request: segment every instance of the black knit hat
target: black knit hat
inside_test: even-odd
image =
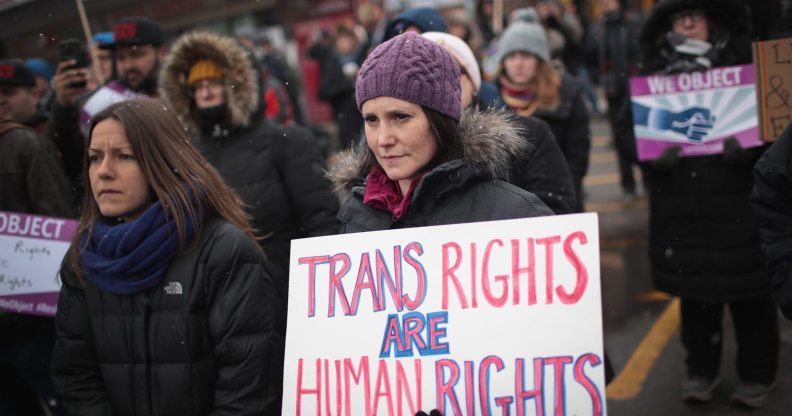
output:
[[[31,87],[36,85],[35,76],[31,70],[25,66],[23,61],[19,60],[0,60],[0,85],[5,86],[22,86]]]
[[[164,38],[160,25],[147,17],[135,16],[123,18],[113,25],[113,32],[114,40],[113,47],[144,45],[158,46],[164,44]]]

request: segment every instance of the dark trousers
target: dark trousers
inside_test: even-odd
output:
[[[728,302],[737,341],[737,373],[742,381],[767,385],[775,381],[779,350],[779,332],[777,308],[771,296],[767,295],[757,298]],[[724,303],[702,302],[681,298],[681,336],[688,355],[686,360],[688,375],[713,379],[718,375],[722,352],[723,338],[722,324],[724,308]]]

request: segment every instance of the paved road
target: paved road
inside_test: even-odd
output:
[[[684,362],[685,354],[681,344],[678,327],[679,317],[676,300],[653,290],[647,256],[648,205],[645,196],[633,201],[626,202],[622,200],[614,151],[610,146],[609,131],[606,120],[594,118],[592,122],[593,141],[590,170],[585,182],[587,211],[599,212],[601,239],[601,265],[603,284],[603,303],[605,346],[617,372],[617,377],[608,388],[608,414],[612,416],[668,416],[761,415],[792,415],[792,322],[781,319],[781,355],[776,389],[766,407],[754,410],[732,405],[727,398],[738,379],[735,373],[735,343],[727,315],[725,342],[722,370],[723,380],[711,402],[703,405],[688,405],[681,401],[679,387],[685,371]]]

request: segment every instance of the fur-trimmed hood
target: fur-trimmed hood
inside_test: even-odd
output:
[[[231,125],[235,127],[248,127],[259,109],[260,97],[260,89],[257,71],[251,61],[248,52],[232,38],[202,31],[193,31],[185,34],[179,38],[173,46],[161,70],[159,88],[161,97],[176,113],[179,118],[194,132],[198,131],[199,122],[186,86],[186,80],[191,66],[200,59],[210,59],[218,63],[225,73],[227,102]]]
[[[505,178],[512,158],[527,156],[534,148],[533,143],[525,138],[525,132],[519,123],[514,120],[514,115],[504,110],[493,110],[481,111],[474,109],[466,109],[459,124],[464,148],[464,163],[492,177]],[[336,161],[326,174],[333,184],[333,189],[342,201],[346,199],[354,186],[363,184],[369,172],[364,165],[363,154],[369,150],[365,143],[339,153]]]

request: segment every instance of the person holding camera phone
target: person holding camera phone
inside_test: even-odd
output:
[[[79,182],[82,167],[81,160],[84,150],[84,139],[89,120],[92,116],[113,103],[141,97],[156,97],[160,63],[165,56],[164,37],[159,24],[146,17],[135,16],[122,18],[113,25],[113,42],[99,47],[113,50],[116,72],[116,77],[94,91],[90,91],[86,86],[90,78],[90,73],[81,47],[71,56],[67,53],[62,62],[58,65],[54,79],[56,100],[53,104],[52,124],[50,135],[63,156],[64,169],[72,182],[75,205],[79,205],[79,197],[82,186]],[[67,52],[71,48],[63,46]]]

